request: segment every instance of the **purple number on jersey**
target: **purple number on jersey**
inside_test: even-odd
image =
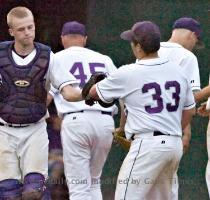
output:
[[[175,92],[173,93],[172,94],[172,98],[175,99],[175,105],[170,104],[172,103],[168,103],[167,102],[166,107],[169,112],[173,112],[177,110],[179,105],[180,97],[179,98],[180,90],[180,84],[176,81],[168,81],[167,83],[166,81],[165,88],[166,90],[170,90],[169,89],[174,87],[175,88]]]
[[[163,100],[161,96],[161,88],[159,84],[155,82],[151,83],[149,83],[144,85],[142,89],[142,93],[147,93],[149,90],[154,89],[155,91],[155,92],[152,96],[153,100],[157,101],[157,107],[145,106],[145,110],[150,114],[159,113],[163,110],[164,106],[163,104]],[[167,81],[165,84],[165,88],[166,90],[170,90],[170,88],[175,88],[175,92],[173,93],[172,94],[172,99],[176,100],[175,101],[175,105],[170,104],[172,103],[167,103],[166,106],[167,111],[169,112],[173,112],[177,110],[179,105],[180,98],[179,93],[180,95],[180,84],[176,81]]]
[[[84,71],[84,67],[82,62],[75,62],[71,68],[70,70],[71,74],[73,74],[74,75],[76,79],[80,80],[80,85],[78,85],[82,88],[85,84],[87,79],[87,75],[85,75]],[[89,63],[89,66],[90,74],[93,74],[98,71],[102,71],[100,70],[96,70],[96,68],[105,68],[105,65],[102,63]],[[75,75],[75,73],[78,69],[78,75]]]
[[[153,83],[149,83],[144,85],[142,89],[142,93],[147,93],[150,89],[154,89],[155,90],[155,94],[152,95],[153,99],[157,101],[157,105],[156,107],[146,106],[145,105],[145,110],[149,113],[151,114],[156,113],[160,113],[163,109],[163,99],[161,97],[161,90],[160,85],[154,82]]]
[[[75,78],[80,80],[80,85],[78,86],[83,87],[87,78],[87,76],[85,75],[82,62],[75,62],[71,68],[70,71],[75,77]],[[75,73],[78,69],[78,75],[75,75]]]
[[[90,73],[93,74],[99,70],[96,70],[96,68],[105,68],[105,65],[102,63],[89,63],[90,69]]]

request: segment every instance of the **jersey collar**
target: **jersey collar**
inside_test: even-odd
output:
[[[175,48],[183,48],[183,46],[177,43],[171,42],[161,42],[160,45],[161,47],[172,48],[170,47]]]
[[[165,64],[165,63],[169,62],[169,60],[164,58],[153,58],[155,59],[141,60],[137,59],[136,62],[136,64],[148,66],[159,65]]]

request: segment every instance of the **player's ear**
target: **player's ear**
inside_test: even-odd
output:
[[[14,36],[13,31],[10,27],[8,30],[8,31],[11,37],[12,36],[13,37]]]
[[[64,36],[61,35],[61,41],[63,48],[65,44],[65,40]]]
[[[84,39],[84,46],[86,46],[87,42],[87,36],[85,36]]]
[[[136,48],[137,52],[141,52],[142,50],[141,46],[138,42],[136,45]]]

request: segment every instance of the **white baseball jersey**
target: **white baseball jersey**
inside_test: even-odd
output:
[[[161,46],[158,52],[158,53],[160,57],[168,59],[175,62],[181,66],[183,70],[183,71],[188,78],[190,82],[192,91],[200,90],[200,79],[198,63],[196,56],[190,51],[186,49],[182,46],[180,44],[169,42],[161,42]]]
[[[65,174],[69,190],[69,199],[80,200],[87,200],[94,199],[101,200],[102,196],[100,186],[100,175],[101,177],[103,167],[111,147],[113,137],[112,132],[114,129],[114,121],[111,115],[113,113],[116,106],[113,106],[109,108],[104,108],[98,105],[90,106],[86,105],[84,101],[78,102],[66,102],[57,90],[53,89],[49,92],[54,96],[54,99],[58,113],[64,115],[61,130],[61,135],[63,150],[63,154],[65,170]],[[109,74],[116,70],[116,68],[109,57],[83,47],[71,47],[55,54],[55,62],[58,63],[57,67],[58,71],[61,66],[64,71],[62,73],[70,73],[74,75],[82,88],[94,72],[104,72]],[[75,180],[79,181],[75,185]]]
[[[107,56],[103,55],[99,53],[86,48],[80,47],[71,47],[55,54],[55,59],[57,70],[63,69],[63,74],[73,74],[78,81],[81,88],[87,82],[92,74],[96,72],[103,72],[109,74],[116,70],[116,68],[111,59]],[[67,102],[58,91],[53,87],[51,87],[50,93],[54,98],[54,102],[55,102],[58,113],[62,115],[66,113],[79,111],[84,110],[100,110],[110,112],[116,112],[117,107],[113,106],[108,108],[104,108],[97,104],[90,106],[86,105],[84,101],[76,102]]]
[[[109,102],[116,98],[122,98],[125,103],[128,112],[127,121],[125,126],[125,130],[128,138],[133,134],[145,133],[157,130],[168,134],[182,136],[181,122],[182,110],[185,109],[189,109],[195,106],[194,98],[188,81],[181,69],[176,63],[166,60],[167,59],[155,58],[157,59],[143,60],[139,60],[134,64],[126,65],[121,67],[108,78],[98,83],[96,86],[97,93],[104,102]]]

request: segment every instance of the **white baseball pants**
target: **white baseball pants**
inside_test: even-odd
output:
[[[46,129],[46,121],[41,121],[43,122],[36,123],[26,127],[19,128],[0,126],[0,181],[6,179],[14,179],[21,180],[27,174],[33,172],[42,173],[47,179],[48,175],[48,145],[49,141]]]
[[[115,200],[171,200],[172,190],[173,174],[177,171],[180,160],[183,153],[182,141],[180,137],[168,136],[151,136],[147,136],[139,134],[139,136],[132,142],[131,147],[122,165],[119,173],[115,195]]]
[[[206,180],[209,196],[210,198],[210,121],[209,121],[207,129],[207,146],[208,160],[206,168]]]
[[[100,186],[100,177],[102,173],[102,170],[111,147],[113,137],[112,132],[114,129],[114,121],[111,115],[103,114],[102,115],[101,111],[86,111],[65,115],[62,125],[61,134],[63,148],[64,166],[67,183],[69,190],[71,200],[102,200],[102,196]]]

